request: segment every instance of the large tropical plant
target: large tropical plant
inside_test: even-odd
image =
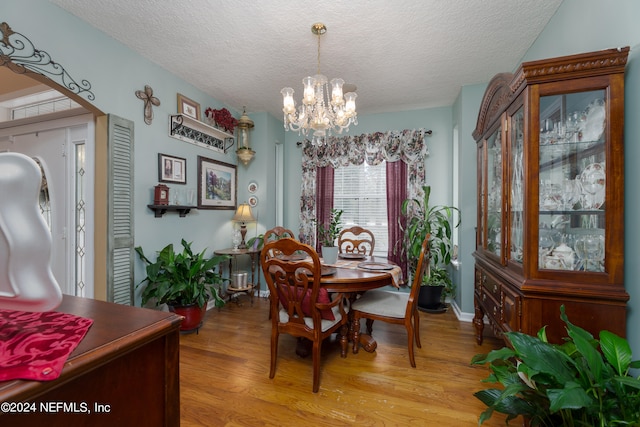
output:
[[[216,307],[221,307],[225,304],[219,293],[219,287],[226,280],[214,268],[221,262],[230,258],[225,255],[220,255],[209,258],[205,257],[206,249],[199,253],[194,253],[191,248],[191,244],[182,239],[181,243],[183,248],[181,253],[175,252],[173,244],[169,244],[159,251],[155,262],[151,262],[144,254],[143,249],[138,245],[135,249],[141,259],[147,264],[146,269],[147,276],[137,286],[147,283],[141,294],[143,307],[149,301],[154,299],[156,305],[167,304],[173,306],[186,306],[196,304],[202,308],[208,300],[213,299]]]
[[[640,368],[640,361],[633,361],[630,346],[626,340],[608,331],[600,331],[598,341],[587,331],[570,323],[562,305],[561,317],[567,326],[568,337],[562,345],[548,343],[544,327],[534,337],[518,332],[504,333],[511,346],[474,356],[472,364],[488,364],[492,374],[483,382],[502,383],[503,389],[491,388],[479,391],[473,394],[488,406],[479,419],[480,424],[489,419],[494,411],[507,414],[507,422],[520,415],[528,420],[530,426],[566,427],[583,426],[640,426],[640,379],[630,376],[630,369]]]
[[[445,286],[444,296],[453,294],[454,287],[447,269],[452,260],[452,229],[460,225],[460,215],[454,225],[453,212],[459,211],[456,207],[441,205],[430,206],[429,202],[431,186],[423,186],[423,199],[412,198],[404,200],[401,206],[402,217],[405,221],[404,225],[400,221],[400,227],[404,234],[401,252],[402,256],[406,257],[410,270],[415,273],[422,243],[426,236],[430,235],[429,244],[431,260],[430,272],[421,285]]]

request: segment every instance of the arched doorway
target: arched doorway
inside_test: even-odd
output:
[[[5,59],[0,65],[0,96],[12,90],[27,91],[35,86],[45,85],[72,99],[84,107],[84,121],[86,126],[79,125],[77,121],[64,114],[55,117],[58,121],[49,121],[53,118],[49,115],[46,122],[51,125],[44,124],[42,118],[22,119],[19,124],[22,128],[21,139],[26,150],[21,150],[45,163],[45,170],[49,169],[50,153],[27,140],[42,137],[51,137],[55,144],[60,144],[62,139],[67,146],[65,156],[68,160],[66,165],[61,166],[68,174],[63,177],[64,183],[57,186],[68,192],[67,196],[59,198],[65,203],[58,203],[59,212],[55,216],[64,216],[58,229],[66,254],[65,261],[55,260],[59,263],[57,277],[64,277],[60,284],[64,293],[81,295],[107,300],[106,269],[107,216],[104,212],[107,201],[107,191],[104,185],[93,185],[107,180],[107,160],[105,156],[94,156],[96,160],[89,169],[76,164],[76,160],[87,155],[86,145],[73,142],[85,139],[90,141],[93,146],[89,154],[96,152],[106,152],[107,138],[107,127],[101,124],[106,120],[106,115],[92,104],[93,95],[87,87],[88,82],[83,81],[80,90],[74,89],[75,82],[59,64],[55,64],[55,74],[47,73],[46,64],[40,68],[31,70],[17,62]],[[93,208],[87,211],[83,200],[75,194],[78,182],[75,175],[79,172],[92,174],[92,179],[85,181],[91,183],[87,191],[91,193]],[[1,23],[0,28],[3,36],[2,43],[11,43],[11,36],[15,35],[6,23]],[[88,278],[82,267],[82,257],[92,260],[93,272]],[[80,236],[84,231],[83,220],[92,223],[93,229],[88,235]],[[7,143],[12,132],[5,131],[4,136]],[[91,218],[83,218],[83,213],[90,212]],[[60,179],[51,174],[47,179]],[[36,55],[44,53],[33,48]],[[0,127],[6,129],[11,125],[5,124]],[[91,290],[87,292],[86,286],[90,286]],[[25,37],[18,34],[23,42]],[[60,84],[54,80],[59,77]],[[63,120],[62,129],[59,120]],[[74,238],[69,239],[71,232]],[[78,132],[86,134],[80,136]]]

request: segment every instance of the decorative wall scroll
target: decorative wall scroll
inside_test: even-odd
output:
[[[91,101],[95,100],[95,96],[91,90],[91,85],[88,81],[83,79],[79,83],[69,75],[69,73],[59,64],[53,61],[47,52],[35,48],[31,41],[22,34],[14,32],[6,22],[0,23],[0,32],[2,36],[0,43],[0,66],[6,66],[13,71],[19,74],[33,73],[41,75],[48,78],[73,93],[84,96]]]

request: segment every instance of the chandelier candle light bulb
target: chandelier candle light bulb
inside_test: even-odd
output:
[[[314,76],[307,76],[302,80],[303,90],[302,104],[296,111],[296,104],[293,97],[294,91],[291,87],[286,87],[281,90],[283,100],[284,126],[286,130],[296,131],[306,137],[312,132],[312,143],[322,145],[324,137],[333,133],[340,134],[348,129],[351,124],[357,125],[357,115],[355,102],[357,94],[351,91],[343,95],[344,80],[340,78],[334,78],[329,83],[331,87],[331,95],[330,97],[327,77],[320,73],[320,36],[326,32],[326,26],[321,23],[316,23],[311,28],[312,33],[318,36],[318,73]],[[353,85],[349,85],[355,89]]]

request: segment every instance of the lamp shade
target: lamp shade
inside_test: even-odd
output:
[[[243,223],[255,221],[255,219],[252,213],[251,208],[248,203],[241,203],[238,207],[234,216],[232,219],[234,221]]]

